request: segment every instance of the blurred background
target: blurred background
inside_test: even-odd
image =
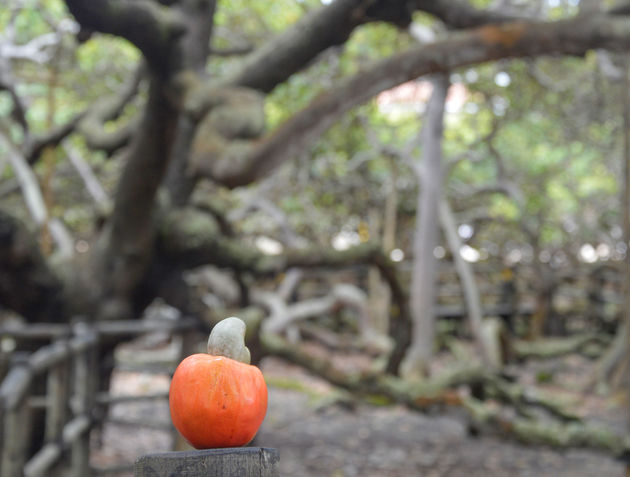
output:
[[[281,476],[573,476],[626,475],[630,459],[628,404],[630,345],[630,84],[629,75],[630,7],[605,0],[288,0],[266,1],[160,0],[13,0],[0,6],[0,475],[132,475],[133,461],[143,454],[188,448],[169,422],[168,389],[174,368],[186,356],[203,350],[211,327],[226,316],[240,316],[248,325],[247,342],[269,385],[269,410],[254,445],[279,448]]]

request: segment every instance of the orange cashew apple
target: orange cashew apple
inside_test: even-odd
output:
[[[267,407],[267,387],[260,369],[250,364],[250,353],[244,343],[245,323],[237,317],[230,317],[216,324],[212,330],[208,342],[208,354],[202,353],[192,355],[183,360],[177,368],[171,382],[169,394],[169,405],[172,420],[176,428],[191,445],[198,449],[242,446],[251,441],[257,432],[265,416]]]

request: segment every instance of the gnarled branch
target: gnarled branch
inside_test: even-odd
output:
[[[85,138],[89,148],[103,150],[109,155],[128,144],[137,125],[137,121],[132,120],[124,126],[112,132],[106,131],[103,123],[118,118],[125,107],[133,98],[137,94],[140,83],[146,71],[145,67],[141,65],[136,71],[130,81],[123,85],[120,91],[99,101],[88,109],[77,114],[63,125],[57,126],[44,134],[38,136],[30,137],[23,146],[24,154],[29,164],[33,164],[38,161],[45,148],[56,146],[73,133],[80,132]]]
[[[146,73],[145,65],[141,64],[127,83],[123,84],[119,91],[100,100],[89,109],[84,117],[77,125],[77,129],[85,138],[88,147],[97,150],[103,150],[110,155],[117,150],[128,144],[138,125],[138,119],[131,120],[125,125],[111,132],[105,130],[104,124],[119,117],[127,104],[134,98],[138,91],[140,84]]]
[[[60,254],[64,257],[68,257],[72,255],[74,250],[72,238],[63,224],[57,219],[50,216],[48,209],[41,191],[39,183],[35,174],[23,156],[4,135],[0,132],[0,143],[3,142],[8,149],[9,160],[11,163],[17,180],[22,192],[28,210],[37,227],[48,227],[54,241],[58,247]]]
[[[68,318],[64,314],[64,307],[62,295],[62,283],[58,276],[49,268],[31,234],[21,222],[0,209],[0,304],[17,312],[30,321],[63,321]]]
[[[71,119],[62,125],[53,128],[44,134],[29,138],[23,146],[24,154],[28,163],[32,165],[39,159],[43,152],[48,147],[55,147],[68,136],[75,132],[76,128],[79,123],[85,116],[85,112],[80,112]]]
[[[177,68],[181,58],[174,53],[175,45],[173,40],[184,32],[184,25],[180,17],[175,10],[161,5],[151,0],[137,0],[132,2],[121,0],[66,0],[66,4],[79,23],[85,28],[115,35],[125,38],[138,47],[145,57],[153,70],[160,75],[165,75]]]
[[[555,22],[520,21],[498,25],[489,25],[453,35],[445,40],[428,45],[422,45],[381,61],[370,68],[344,81],[334,90],[320,94],[313,102],[265,138],[244,145],[238,150],[232,150],[222,159],[198,165],[198,173],[213,179],[229,187],[236,187],[248,184],[267,174],[309,146],[345,112],[385,90],[415,78],[433,73],[444,72],[460,67],[492,60],[556,54],[581,55],[592,48],[605,48],[613,50],[624,50],[630,47],[630,18],[600,15]]]
[[[487,24],[491,24],[503,23],[519,19],[516,14],[499,9],[477,9],[470,5],[469,2],[460,0],[412,0],[410,3],[417,9],[433,15],[438,18],[447,26],[454,29],[463,29],[476,27]]]
[[[413,11],[425,11],[434,15],[452,28],[468,28],[488,23],[515,20],[514,16],[491,10],[478,10],[459,0],[455,5],[448,1],[418,0],[337,0],[328,5],[315,10],[284,32],[271,40],[248,56],[243,65],[233,75],[226,79],[225,83],[249,87],[263,91],[269,91],[292,75],[306,66],[318,55],[326,49],[344,43],[356,27],[369,22],[384,21],[400,26],[406,26],[411,22]]]

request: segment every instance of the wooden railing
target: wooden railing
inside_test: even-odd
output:
[[[5,477],[67,476],[86,477],[93,473],[89,465],[90,431],[98,422],[95,410],[118,400],[166,398],[166,394],[141,396],[113,396],[99,391],[100,364],[98,358],[102,344],[119,341],[154,331],[165,331],[173,335],[189,336],[200,327],[195,319],[185,319],[174,322],[150,322],[140,321],[102,322],[95,324],[78,323],[73,325],[51,324],[33,324],[21,327],[0,327],[0,338],[17,340],[44,340],[50,343],[29,354],[18,352],[13,354],[9,370],[0,385],[0,476]],[[32,449],[33,416],[43,412],[43,444],[37,449]],[[188,354],[191,346],[189,339],[184,338],[181,354]]]
[[[74,338],[59,339],[14,364],[0,387],[0,420],[2,431],[0,474],[9,477],[23,475],[27,477],[50,475],[54,467],[65,454],[69,454],[70,466],[66,475],[81,477],[88,474],[89,456],[89,431],[92,420],[90,416],[97,385],[97,373],[93,372],[98,341],[97,333],[85,326],[76,325]],[[45,412],[44,445],[31,457],[27,460],[31,426],[31,410],[37,407],[43,407]],[[46,376],[46,394],[40,400],[34,393],[34,381],[41,376]]]

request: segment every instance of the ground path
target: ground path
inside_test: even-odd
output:
[[[279,448],[281,457],[281,476],[286,477],[408,477],[412,476],[435,477],[488,477],[493,476],[530,477],[614,477],[626,475],[623,466],[612,458],[600,453],[579,449],[564,451],[541,447],[529,447],[493,436],[471,437],[467,432],[465,419],[455,413],[444,415],[425,415],[397,406],[376,406],[330,402],[325,399],[330,390],[326,384],[305,374],[299,369],[274,360],[265,364],[265,371],[272,381],[285,384],[270,387],[268,416],[257,438],[257,445]],[[137,455],[168,450],[171,436],[165,431],[137,428],[116,424],[107,424],[100,442],[94,442],[93,464],[99,466],[134,460]],[[145,393],[168,389],[168,378],[117,372],[113,384],[113,391],[121,393]],[[168,423],[168,406],[164,401],[140,404],[121,404],[113,407],[112,416]]]

